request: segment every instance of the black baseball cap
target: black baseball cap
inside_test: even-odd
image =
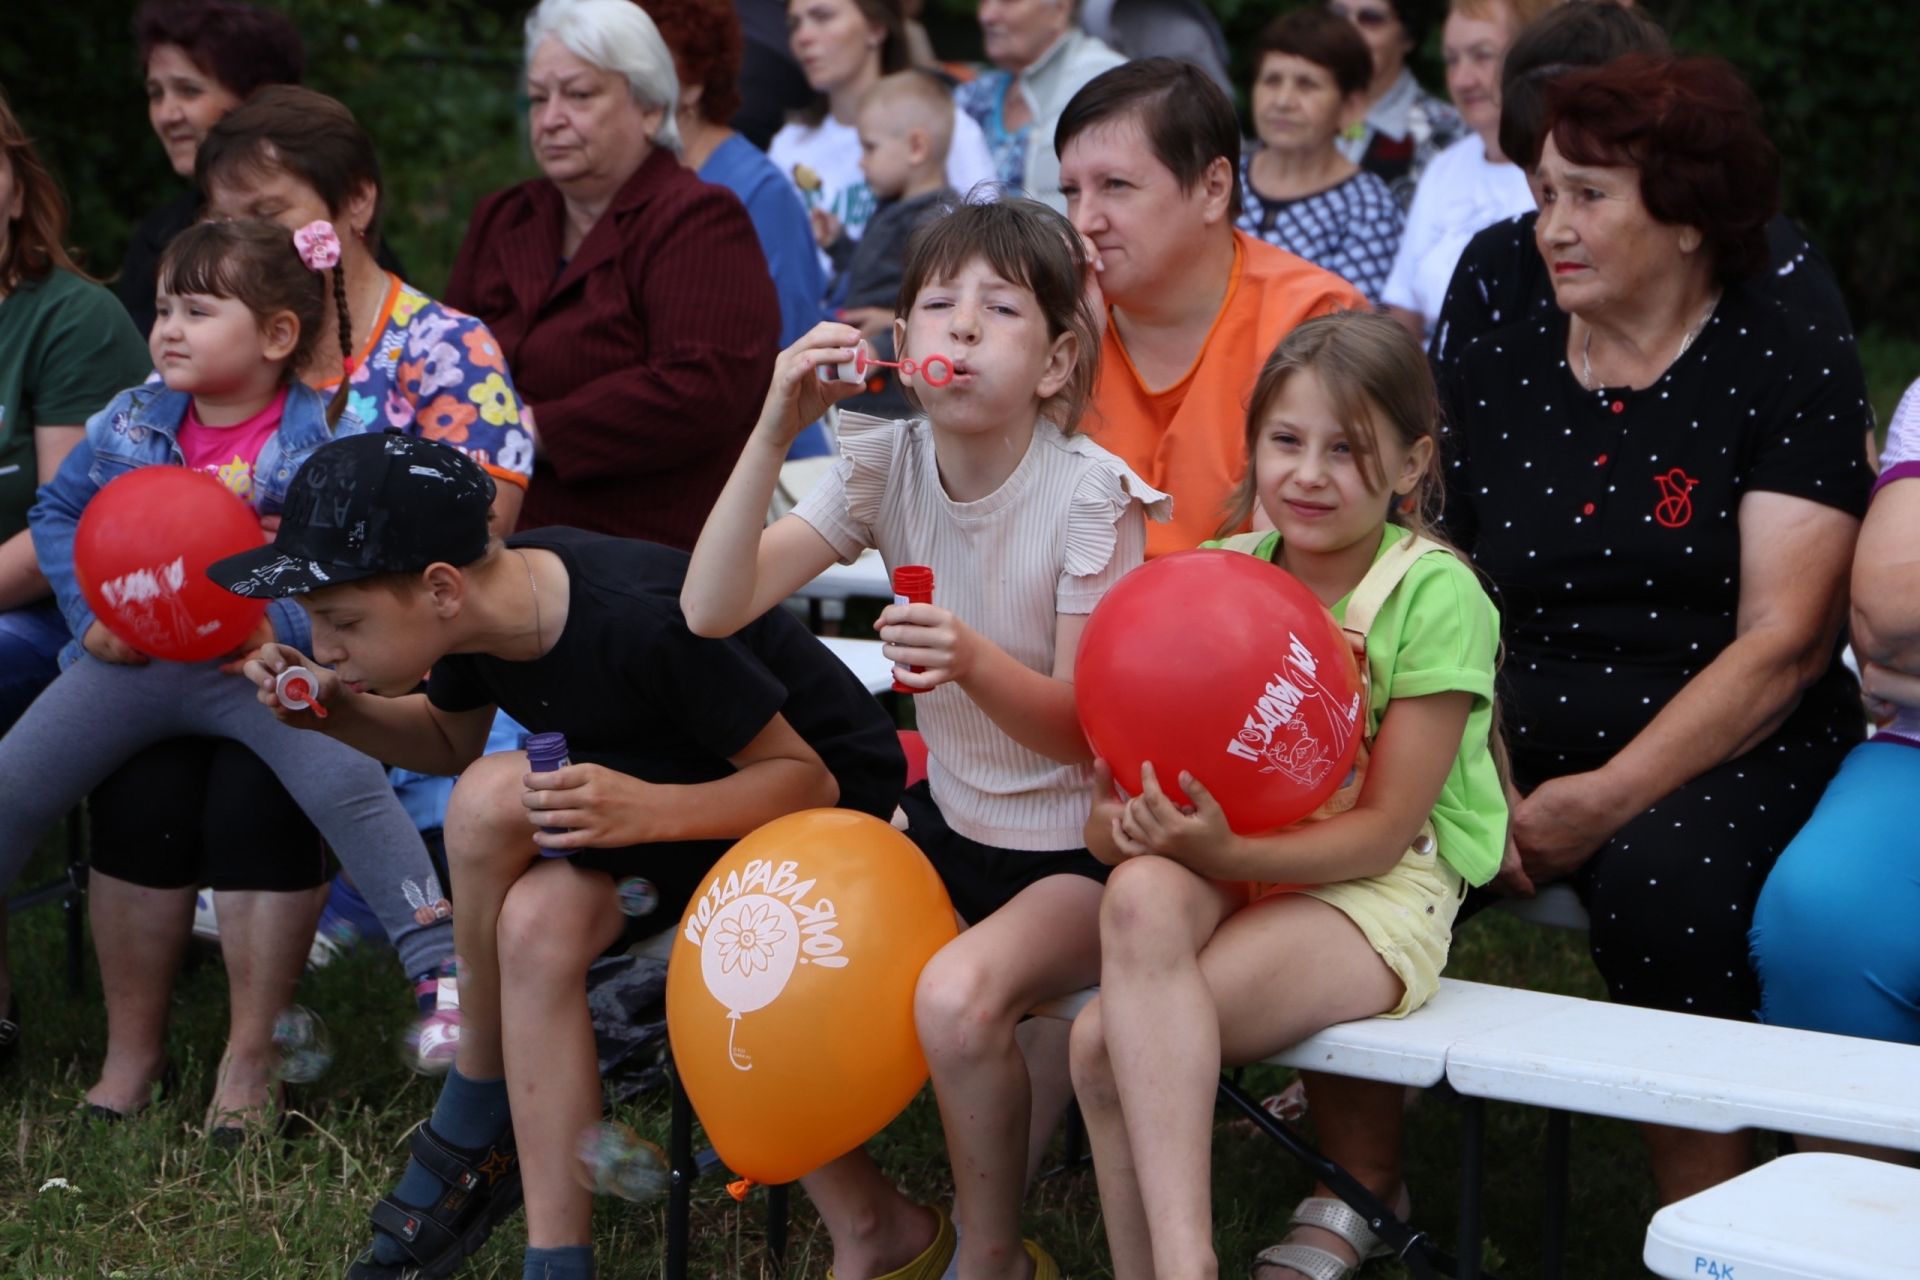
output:
[[[214,583],[243,598],[281,598],[385,573],[420,570],[437,561],[463,566],[481,558],[489,543],[489,514],[495,491],[493,479],[471,458],[447,444],[381,431],[333,440],[314,450],[292,480],[275,539],[268,545],[214,562],[206,572]]]

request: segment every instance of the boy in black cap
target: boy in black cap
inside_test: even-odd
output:
[[[671,928],[708,868],[733,841],[785,812],[834,804],[889,817],[905,773],[893,726],[855,678],[789,615],[778,609],[728,641],[693,637],[677,607],[687,556],[666,547],[557,528],[489,539],[490,477],[458,450],[416,438],[383,433],[335,440],[316,451],[295,479],[273,544],[217,563],[209,576],[236,595],[298,598],[312,619],[316,664],[285,645],[264,646],[243,669],[284,723],[324,732],[384,761],[423,772],[461,775],[446,816],[463,1021],[458,1057],[430,1122],[414,1132],[413,1159],[396,1191],[373,1209],[375,1235],[349,1276],[445,1275],[524,1197],[528,1214],[527,1274],[563,1280],[592,1275],[590,1198],[573,1176],[577,1138],[601,1117],[597,1062],[583,983],[589,963],[629,928],[616,900],[615,878],[645,876],[660,896],[643,932]],[[564,732],[573,764],[531,774],[524,751],[480,756],[496,706],[535,732]],[[316,667],[314,694],[327,716],[284,708],[273,691],[278,674],[294,664]]]

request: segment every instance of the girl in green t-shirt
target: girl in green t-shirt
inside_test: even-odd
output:
[[[1116,1278],[1188,1272],[1211,1255],[1210,1146],[1216,1080],[1221,1067],[1258,1061],[1339,1021],[1411,1012],[1435,991],[1464,887],[1489,881],[1501,864],[1508,815],[1495,755],[1492,702],[1499,619],[1471,567],[1425,531],[1440,491],[1437,396],[1422,353],[1390,319],[1343,312],[1295,328],[1264,365],[1247,416],[1248,467],[1225,528],[1241,528],[1256,503],[1275,530],[1209,544],[1263,556],[1301,580],[1365,646],[1368,747],[1357,778],[1313,818],[1265,835],[1237,836],[1207,789],[1185,771],[1177,780],[1193,804],[1177,806],[1143,765],[1141,795],[1120,801],[1102,764],[1085,837],[1092,852],[1114,866],[1101,909],[1101,994],[1073,1024],[1071,1067],[1093,1148]],[[1261,1254],[1261,1278],[1340,1273],[1377,1246],[1363,1219],[1322,1189],[1296,1212],[1297,1239]],[[1347,1124],[1325,1125],[1325,1150],[1391,1204],[1402,1199],[1396,1160],[1371,1133],[1346,1143]],[[1351,1097],[1352,1082],[1313,1076],[1338,1098],[1316,1098],[1316,1113],[1337,1117],[1379,1110]],[[1397,1089],[1384,1127],[1398,1123]]]

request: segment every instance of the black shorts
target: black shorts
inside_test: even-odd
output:
[[[227,738],[189,737],[162,741],[134,755],[94,790],[90,799],[90,860],[93,871],[152,890],[207,887],[217,890],[291,892],[312,889],[324,883],[330,874],[328,853],[321,836],[270,768],[248,748]]]
[[[942,879],[955,908],[968,924],[978,923],[1034,883],[1055,875],[1076,875],[1104,884],[1111,870],[1083,848],[1049,851],[1010,850],[982,844],[952,830],[931,797],[928,781],[923,780],[904,791],[900,803],[909,821],[906,833],[922,851]]]
[[[636,941],[675,927],[689,902],[700,892],[712,867],[735,843],[727,839],[646,844],[613,849],[586,849],[568,856],[576,867],[600,871],[610,875],[616,884],[635,876],[651,882],[658,898],[655,908],[645,916],[627,918],[618,939],[608,949],[609,954],[626,949]]]

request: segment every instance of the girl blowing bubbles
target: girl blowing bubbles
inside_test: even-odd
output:
[[[173,240],[162,260],[151,353],[161,380],[123,391],[85,425],[85,436],[38,498],[29,516],[36,551],[75,640],[62,655],[64,670],[0,742],[0,887],[11,883],[43,834],[114,769],[142,748],[183,735],[231,739],[247,747],[275,772],[378,909],[409,973],[429,972],[452,956],[448,922],[417,923],[401,893],[403,880],[424,880],[432,871],[422,845],[377,763],[338,743],[288,730],[259,715],[249,686],[223,674],[219,663],[149,663],[92,616],[76,581],[72,544],[80,515],[99,488],[115,477],[147,465],[181,465],[211,471],[267,521],[279,511],[295,470],[331,433],[343,396],[328,404],[293,377],[314,348],[328,298],[324,269],[338,259],[331,228],[320,222],[294,236],[269,222],[241,221],[195,225]],[[242,963],[235,971],[228,1052],[214,1096],[214,1119],[256,1116],[267,1104],[278,1056],[271,1042],[272,1018],[290,997],[306,952],[302,944],[283,972],[263,976]],[[119,1060],[124,993],[108,988],[111,1053],[95,1101],[117,1110],[146,1089],[128,1083],[131,1068]],[[277,602],[237,656],[270,640],[309,649],[310,630],[297,604]],[[259,852],[297,858],[272,829],[258,830]],[[154,1043],[126,1048],[157,1061],[162,1027],[148,1027]],[[225,798],[243,824],[250,796]]]
[[[895,333],[900,357],[948,356],[955,376],[942,387],[911,383],[925,416],[891,422],[843,414],[838,466],[789,516],[762,528],[779,465],[795,433],[859,386],[821,382],[816,370],[853,359],[858,329],[826,322],[779,356],[762,416],[694,551],[681,602],[690,627],[702,635],[729,635],[833,563],[877,546],[888,565],[932,566],[935,602],[891,606],[879,618],[879,634],[902,682],[918,689],[918,722],[930,749],[929,776],[902,799],[908,833],[932,861],[969,928],[925,967],[916,996],[916,1017],[945,1126],[956,1186],[960,1277],[1056,1277],[1054,1262],[1018,1232],[1032,1097],[1014,1026],[1035,1003],[1085,986],[1098,975],[1097,909],[1106,869],[1081,846],[1091,765],[1072,699],[1073,660],[1086,616],[1107,588],[1144,557],[1144,506],[1163,519],[1168,502],[1110,454],[1074,433],[1094,379],[1099,332],[1082,295],[1086,258],[1070,225],[1042,205],[1020,200],[962,207],[920,230],[908,250]],[[835,1277],[938,1279],[956,1252],[946,1214],[912,1205],[857,1151],[806,1180],[834,1238]]]
[[[1425,531],[1441,485],[1436,459],[1437,399],[1423,355],[1389,318],[1348,312],[1310,321],[1291,332],[1262,369],[1247,416],[1249,467],[1226,528],[1240,528],[1256,500],[1275,529],[1209,543],[1265,557],[1304,582],[1363,647],[1368,684],[1367,744],[1357,778],[1310,820],[1262,836],[1237,836],[1200,782],[1181,773],[1191,810],[1174,805],[1145,766],[1141,796],[1119,801],[1101,764],[1086,834],[1090,849],[1115,867],[1101,906],[1101,993],[1072,1027],[1072,1072],[1090,1135],[1116,1278],[1214,1277],[1209,1181],[1214,1088],[1222,1065],[1255,1062],[1338,1021],[1411,1012],[1435,992],[1464,885],[1487,882],[1501,865],[1507,813],[1492,743],[1497,614],[1468,566]],[[1375,1247],[1363,1220],[1322,1190],[1296,1209],[1297,1241],[1263,1252],[1261,1277],[1342,1275]],[[1322,1131],[1328,1152],[1386,1200],[1402,1199],[1397,1172],[1349,1164],[1337,1124]],[[1337,1077],[1311,1077],[1309,1091],[1343,1087]],[[1336,1120],[1344,1111],[1315,1097],[1315,1113]]]

